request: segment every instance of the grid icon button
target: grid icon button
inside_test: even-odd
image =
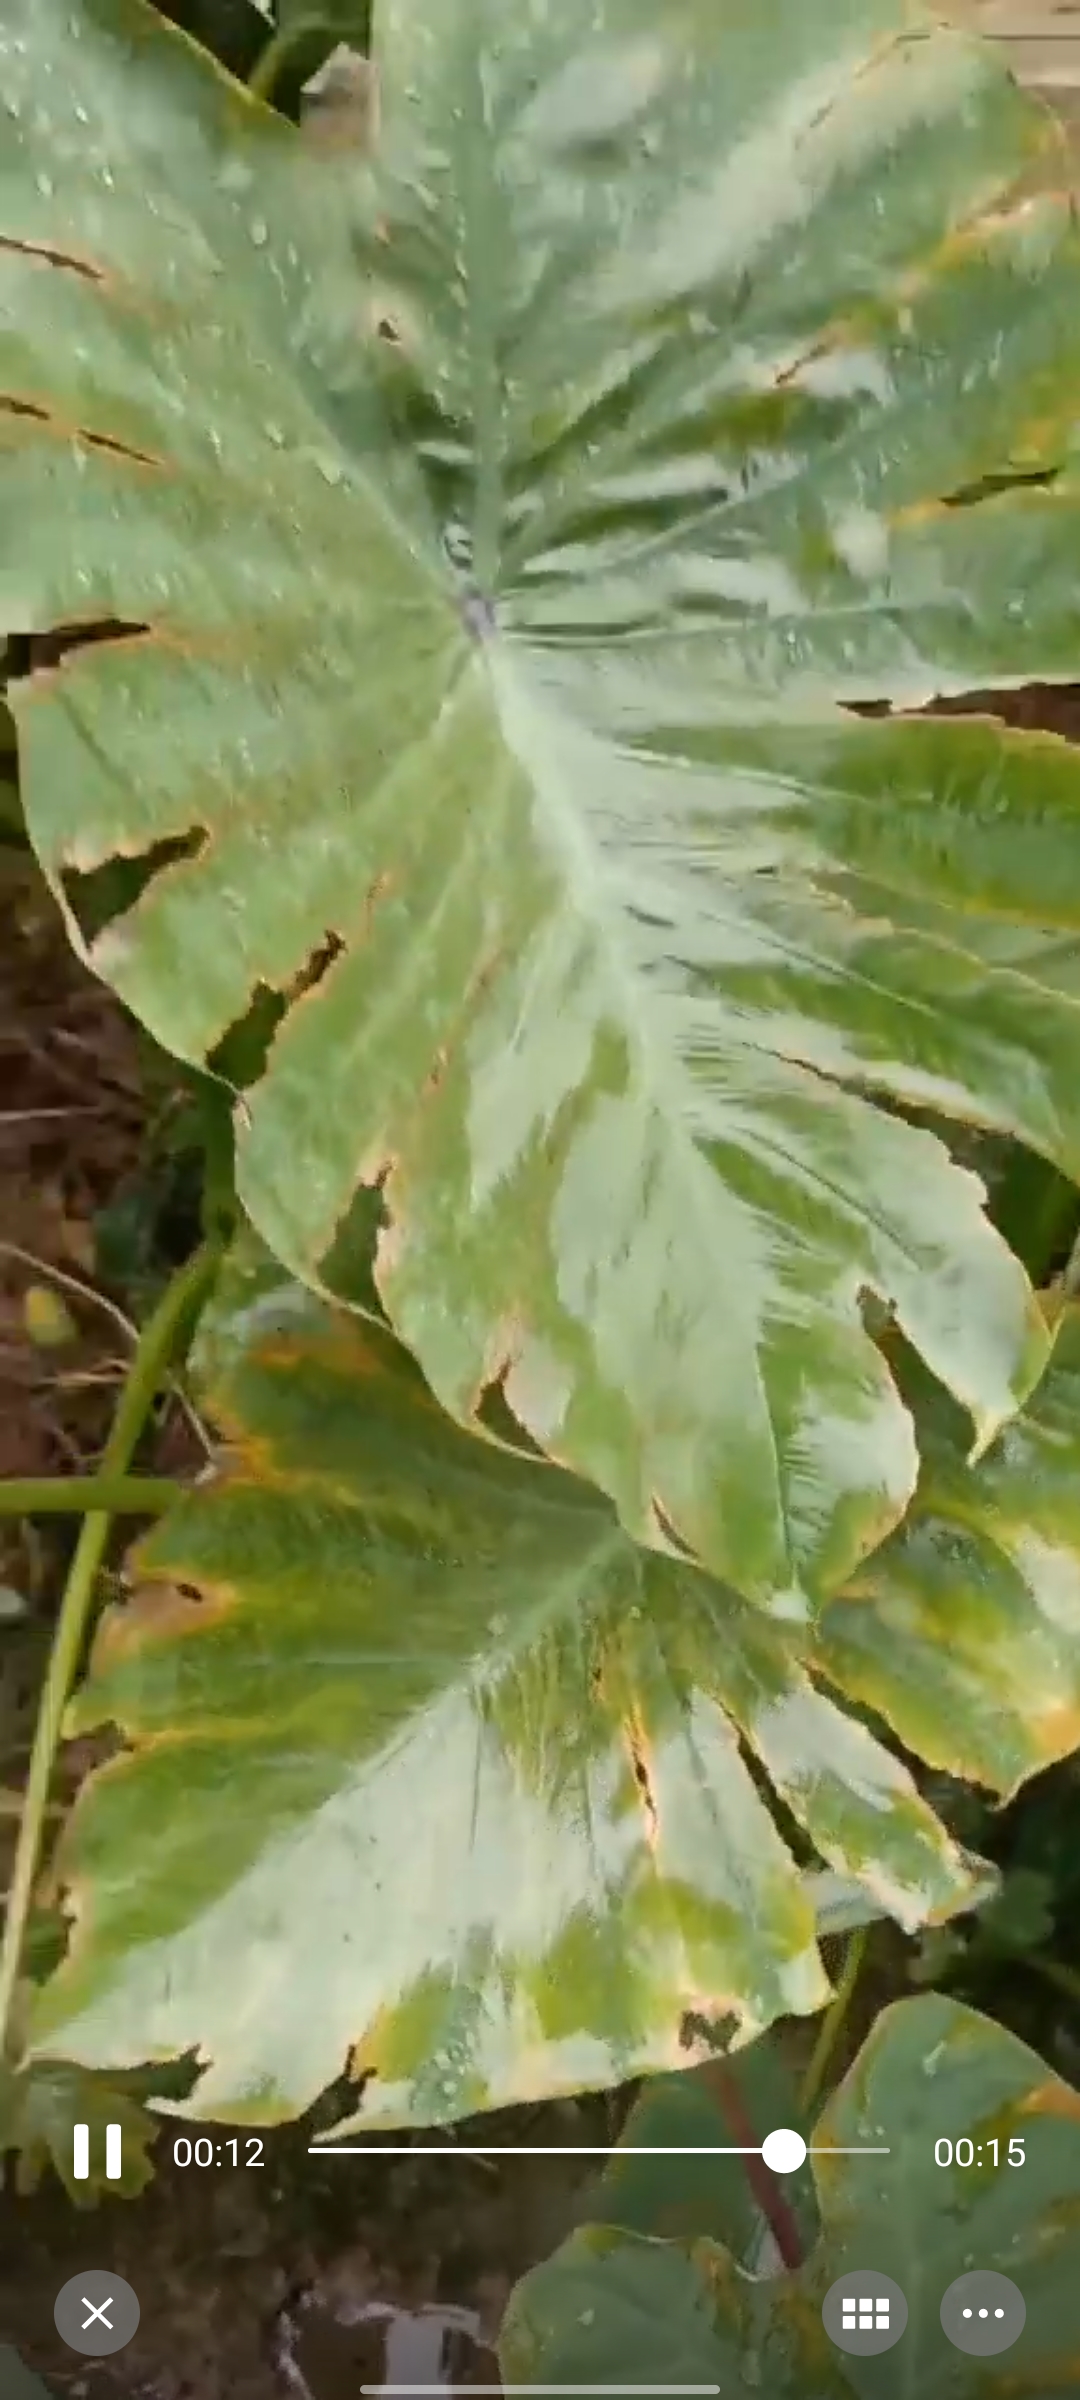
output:
[[[888,2276],[875,2270],[851,2271],[832,2285],[822,2305],[822,2319],[828,2336],[835,2345],[854,2354],[869,2355],[892,2347],[901,2337],[907,2325],[907,2303],[901,2288]]]
[[[844,2330],[888,2330],[890,2323],[890,2304],[888,2296],[859,2295],[844,2298],[842,2302],[842,2325]]]

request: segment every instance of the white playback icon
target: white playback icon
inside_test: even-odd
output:
[[[87,2180],[90,2175],[90,2129],[87,2123],[75,2123],[73,2130],[73,2173],[76,2180]],[[106,2177],[111,2180],[120,2179],[122,2172],[122,2126],[118,2123],[109,2123],[106,2127],[105,2162]]]

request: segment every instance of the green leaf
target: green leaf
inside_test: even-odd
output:
[[[968,1944],[963,1933],[950,1925],[927,1928],[919,1938],[914,1952],[905,1965],[908,1979],[913,1985],[943,1987],[961,1971],[968,1957]]]
[[[826,1871],[808,1873],[804,1878],[804,1887],[813,1901],[816,1925],[820,1936],[831,1937],[852,1931],[875,1922],[885,1913],[868,1895],[864,1887],[854,1880]]]
[[[708,2236],[723,2243],[749,2274],[772,2273],[781,2262],[758,2184],[765,2176],[770,2213],[781,2207],[800,2256],[813,2245],[818,2229],[816,2193],[809,2165],[779,2179],[757,2162],[752,2172],[744,2156],[715,2155],[720,2148],[758,2143],[778,2125],[811,2135],[802,2115],[797,2084],[774,2037],[763,2037],[732,2057],[677,2074],[650,2078],[629,2115],[617,2147],[585,2206],[586,2219],[656,2238]],[[680,2153],[676,2167],[665,2151]]]
[[[338,41],[352,44],[362,51],[368,48],[371,32],[372,0],[277,0],[277,22],[283,30],[290,33],[317,29],[334,35]]]
[[[1039,1950],[1053,1938],[1055,1918],[1053,1878],[1030,1868],[1012,1867],[1005,1874],[999,1892],[992,1896],[980,1914],[973,1939],[980,1952],[1004,1956],[1023,1956]]]
[[[906,1386],[916,1408],[922,1464],[918,1491],[907,1521],[823,1614],[818,1654],[826,1675],[888,1720],[910,1751],[952,1774],[1010,1796],[1024,1780],[1080,1746],[1080,1309],[1072,1307],[1061,1318],[1048,1374],[1022,1413],[975,1468],[965,1462],[965,1430],[956,1408],[907,1362]]]
[[[25,2366],[13,2348],[0,2342],[0,2388],[6,2400],[52,2400],[47,2386]]]
[[[386,1329],[315,1300],[248,1244],[231,1254],[202,1334],[199,1396],[229,1442],[222,1471],[179,1504],[139,1550],[139,1594],[105,1617],[70,1729],[114,1723],[126,1747],[85,1782],[62,1838],[57,1869],[74,1919],[69,1955],[36,1999],[31,2052],[113,2067],[198,2053],[203,2073],[179,2113],[269,2124],[301,2112],[350,2060],[366,2083],[356,2122],[364,2128],[433,2122],[688,2063],[701,2051],[689,2024],[714,2018],[741,2040],[779,2016],[819,2009],[829,1991],[815,1943],[815,1886],[789,1854],[741,1752],[753,1752],[819,1854],[910,1926],[970,1904],[976,1880],[901,1766],[808,1679],[781,1629],[686,1561],[635,1548],[602,1497],[555,1469],[460,1430],[442,1411]]]
[[[979,1908],[977,1917],[962,1928],[935,1926],[924,1931],[906,1971],[914,1984],[942,1986],[960,1976],[969,1978],[1010,1958],[1033,1958],[1052,1940],[1055,1927],[1055,1882],[1051,1873],[1012,1864],[1005,1871],[999,1885]]]
[[[1080,762],[1066,744],[975,720],[853,715],[852,708],[1076,672],[1078,493],[1065,465],[1080,367],[1080,249],[1066,199],[1011,199],[1056,136],[986,48],[914,18],[905,0],[683,0],[546,0],[507,19],[505,0],[384,0],[376,26],[382,138],[372,167],[323,160],[134,0],[6,0],[0,263],[9,392],[0,498],[0,612],[19,629],[70,629],[59,666],[14,688],[28,826],[53,888],[77,911],[83,877],[118,855],[143,862],[143,893],[84,947],[167,1049],[201,1063],[267,987],[288,1002],[264,1069],[238,1117],[239,1195],[275,1254],[316,1285],[361,1187],[382,1185],[381,1299],[445,1407],[470,1422],[492,1383],[537,1443],[609,1494],[630,1534],[663,1550],[671,1535],[752,1599],[794,1617],[849,1573],[902,1514],[917,1471],[911,1425],[860,1315],[865,1293],[883,1299],[986,1444],[1038,1378],[1046,1340],[1024,1276],[939,1142],[875,1104],[877,1093],[1013,1132],[1069,1173],[1080,1167],[1075,1000],[984,960],[979,929],[998,917],[1074,936],[1080,923]],[[881,914],[854,911],[840,886],[854,872],[885,893]],[[943,935],[908,922],[923,899],[945,913]],[[71,627],[128,629],[70,647]]]
[[[512,2296],[499,2344],[506,2382],[546,2382],[570,2390],[619,2382],[718,2383],[725,2394],[751,2386],[774,2400],[908,2400],[995,2400],[1020,2391],[1047,2396],[1073,2389],[1080,2336],[1080,2290],[1075,2272],[1075,2232],[1080,2210],[1080,2098],[1017,2039],[969,2009],[936,1995],[899,2002],[883,2012],[850,2073],[817,2124],[813,2162],[822,2220],[821,2239],[799,2272],[754,2283],[715,2242],[644,2240],[605,2224],[576,2232],[551,2261],[528,2274]],[[1028,2318],[1017,2344],[997,2360],[970,2359],[948,2346],[939,2318],[940,2301],[949,2284],[973,2265],[1007,2274],[1024,2292]],[[864,2360],[832,2350],[821,2328],[820,2303],[834,2279],[863,2266],[893,2275],[910,2307],[906,2333],[892,2351]],[[938,2167],[934,2143],[966,2135],[982,2153],[982,2165]],[[889,2159],[842,2154],[873,2140],[888,2144]],[[1023,2166],[1005,2164],[1011,2137],[1026,2146]]]
[[[91,2208],[104,2192],[134,2199],[153,2177],[151,2147],[161,2128],[130,2093],[104,2078],[67,2062],[34,2062],[15,2071],[0,2062],[0,2183],[6,2154],[14,2157],[14,2188],[23,2195],[35,2190],[45,2169],[52,2165],[76,2206]],[[112,2121],[122,2126],[121,2177],[105,2182],[105,2128]],[[89,2177],[76,2180],[73,2174],[72,2127],[78,2122],[89,2125]]]

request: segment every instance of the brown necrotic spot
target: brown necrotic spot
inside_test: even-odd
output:
[[[1015,470],[986,476],[945,496],[943,506],[947,508],[969,507],[1011,491],[1021,489],[1050,489],[1059,478],[1062,471],[1060,463],[1049,467],[1025,470]]]
[[[651,1848],[655,1846],[659,1830],[658,1808],[650,1774],[643,1730],[635,1720],[627,1725],[627,1738],[631,1762],[645,1817],[646,1837]]]
[[[0,234],[0,250],[39,262],[43,265],[73,273],[91,282],[100,283],[106,280],[103,270],[93,262],[52,245]]]
[[[46,427],[56,436],[86,450],[102,452],[147,467],[160,467],[163,461],[120,438],[83,425],[66,423],[51,410],[22,396],[9,393],[0,393],[0,410],[11,416],[27,419]]]
[[[449,1052],[445,1046],[440,1046],[435,1052],[422,1088],[425,1096],[434,1096],[444,1082],[449,1064]]]
[[[343,939],[331,929],[311,954],[288,988],[287,995],[288,1004],[292,1005],[315,992],[345,948]]]
[[[657,1496],[653,1494],[650,1501],[650,1510],[656,1530],[664,1546],[693,1563],[694,1555],[677,1531],[676,1527]]]

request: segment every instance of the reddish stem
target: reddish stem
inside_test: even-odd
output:
[[[773,2234],[783,2264],[792,2271],[803,2264],[804,2250],[795,2213],[780,2186],[779,2180],[761,2156],[754,2127],[736,2079],[727,2065],[714,2059],[702,2068],[703,2077],[711,2086],[734,2141],[748,2152],[742,2161],[754,2197]]]

